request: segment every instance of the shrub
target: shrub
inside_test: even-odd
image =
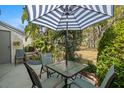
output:
[[[107,71],[112,64],[114,64],[115,68],[116,75],[114,81],[111,86],[112,87],[124,87],[124,20],[120,20],[122,21],[117,21],[114,25],[105,32],[99,44],[98,49],[97,67],[97,74],[100,80],[100,84],[103,79]]]
[[[85,71],[91,73],[96,73],[96,66],[92,64],[88,64],[88,68],[87,66],[83,71]]]
[[[25,52],[34,52],[35,50],[33,46],[29,45],[28,45],[24,47]]]

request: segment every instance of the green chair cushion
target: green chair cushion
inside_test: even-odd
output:
[[[60,78],[54,77],[56,76],[51,76],[53,77],[48,78],[45,80],[41,81],[43,89],[44,88],[57,88],[55,87],[59,88],[62,88],[65,84],[64,80]]]
[[[81,88],[95,88],[97,87],[91,84],[91,83],[84,79],[77,78],[71,83],[74,84]]]

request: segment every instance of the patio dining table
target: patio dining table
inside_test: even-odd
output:
[[[66,65],[66,61],[60,61],[62,62],[57,62],[46,65],[46,68],[49,69],[50,69],[56,72],[61,75],[65,78],[65,86],[63,87],[67,87],[68,83],[68,79],[71,78],[79,73],[85,68],[89,65],[85,64],[83,64],[71,61],[68,61],[68,65]]]

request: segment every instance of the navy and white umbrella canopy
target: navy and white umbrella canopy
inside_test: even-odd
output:
[[[67,24],[68,22],[68,30],[80,30],[85,28],[93,24],[101,21],[111,17],[113,16],[113,6],[111,5],[27,5],[26,8],[28,12],[28,17],[31,22],[39,25],[48,27],[57,31],[64,30],[66,30],[67,28]],[[68,13],[68,19],[67,16],[67,11]]]
[[[113,12],[114,10],[113,5],[27,5],[26,8],[28,15],[28,20],[33,23],[40,25],[44,27],[48,27],[52,29],[57,31],[66,30],[66,60],[66,64],[67,66],[67,62],[68,56],[67,54],[68,50],[68,30],[75,30],[75,31],[84,29],[89,26],[96,23],[109,18],[113,16]]]

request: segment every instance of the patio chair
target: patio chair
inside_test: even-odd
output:
[[[24,63],[25,66],[27,70],[29,75],[32,82],[32,88],[60,88],[64,86],[65,84],[63,79],[62,78],[58,78],[53,76],[49,78],[45,79],[47,80],[42,81],[40,80],[34,70],[26,63]]]
[[[102,82],[100,86],[98,87],[103,88],[105,88],[110,87],[110,83],[111,84],[113,80],[115,75],[114,66],[115,65],[112,65],[105,76],[105,77]],[[77,78],[71,83],[70,88],[73,84],[80,88],[96,88],[96,86],[91,84],[91,83],[86,80],[86,79]]]
[[[25,53],[23,49],[16,49],[15,60],[15,66],[17,63],[17,61],[24,62],[25,60]]]
[[[52,58],[52,54],[50,53],[44,53],[46,54],[41,54],[40,61],[41,59],[42,66],[40,72],[40,76],[39,76],[41,79],[41,75],[43,71],[46,72],[47,72],[47,77],[49,78],[51,75],[52,74],[56,73],[55,72],[49,69],[47,70],[45,66],[48,64],[52,63],[53,62]]]

